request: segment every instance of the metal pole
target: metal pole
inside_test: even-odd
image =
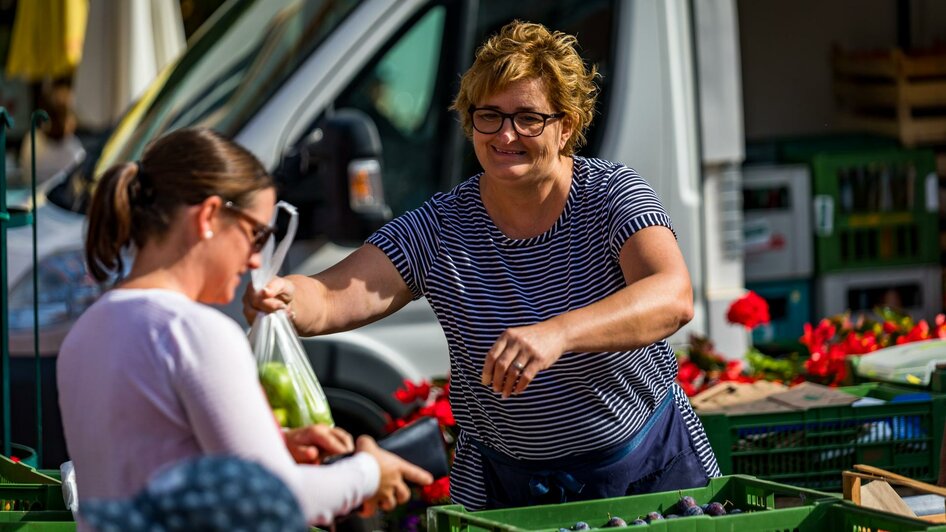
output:
[[[35,110],[31,116],[31,176],[32,210],[33,214],[32,221],[32,253],[33,269],[32,273],[33,293],[33,330],[36,389],[36,454],[38,467],[43,467],[43,431],[42,408],[42,384],[41,361],[39,346],[39,326],[38,305],[39,301],[38,286],[38,250],[37,243],[38,213],[36,173],[36,130],[38,125],[49,120],[48,114],[42,110]]]
[[[10,382],[10,367],[7,280],[7,252],[6,248],[7,236],[7,225],[10,219],[6,203],[6,164],[5,160],[6,146],[6,129],[13,127],[13,120],[4,108],[0,106],[0,154],[4,154],[4,159],[0,164],[0,371],[2,371],[3,431],[3,453],[6,457],[11,455]]]

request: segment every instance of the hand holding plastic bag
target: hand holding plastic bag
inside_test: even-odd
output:
[[[256,316],[249,334],[249,339],[258,364],[260,380],[278,422],[285,427],[293,428],[316,424],[334,425],[327,400],[312,369],[294,326],[284,310],[267,314],[261,313]],[[290,219],[287,233],[277,247],[271,238],[261,252],[262,262],[261,267],[250,272],[254,287],[260,289],[268,284],[278,272],[294,237],[298,223],[298,213],[292,205],[284,202],[278,202],[276,212],[281,208],[289,213]]]

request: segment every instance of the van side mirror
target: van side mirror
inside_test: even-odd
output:
[[[391,211],[385,199],[382,182],[382,146],[377,127],[369,116],[358,109],[343,108],[321,119],[312,132],[284,157],[276,174],[281,196],[298,207],[300,212],[299,240],[323,236],[336,243],[359,243],[391,218]]]

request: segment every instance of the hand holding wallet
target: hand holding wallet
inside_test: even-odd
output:
[[[378,440],[377,443],[379,447],[429,472],[436,479],[449,475],[449,467],[446,449],[439,423],[434,417],[422,417]],[[352,453],[328,457],[322,464],[329,464],[352,455]]]
[[[378,446],[426,470],[436,479],[448,475],[449,469],[446,449],[439,423],[434,417],[422,417],[397,430],[378,441]]]

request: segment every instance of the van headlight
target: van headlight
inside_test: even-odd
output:
[[[68,323],[74,320],[98,298],[104,288],[87,273],[81,248],[56,253],[40,260],[38,270],[38,320],[40,328],[62,323]],[[33,328],[33,309],[34,297],[32,277],[32,271],[28,271],[12,288],[9,295],[9,325],[11,330],[24,330]]]

